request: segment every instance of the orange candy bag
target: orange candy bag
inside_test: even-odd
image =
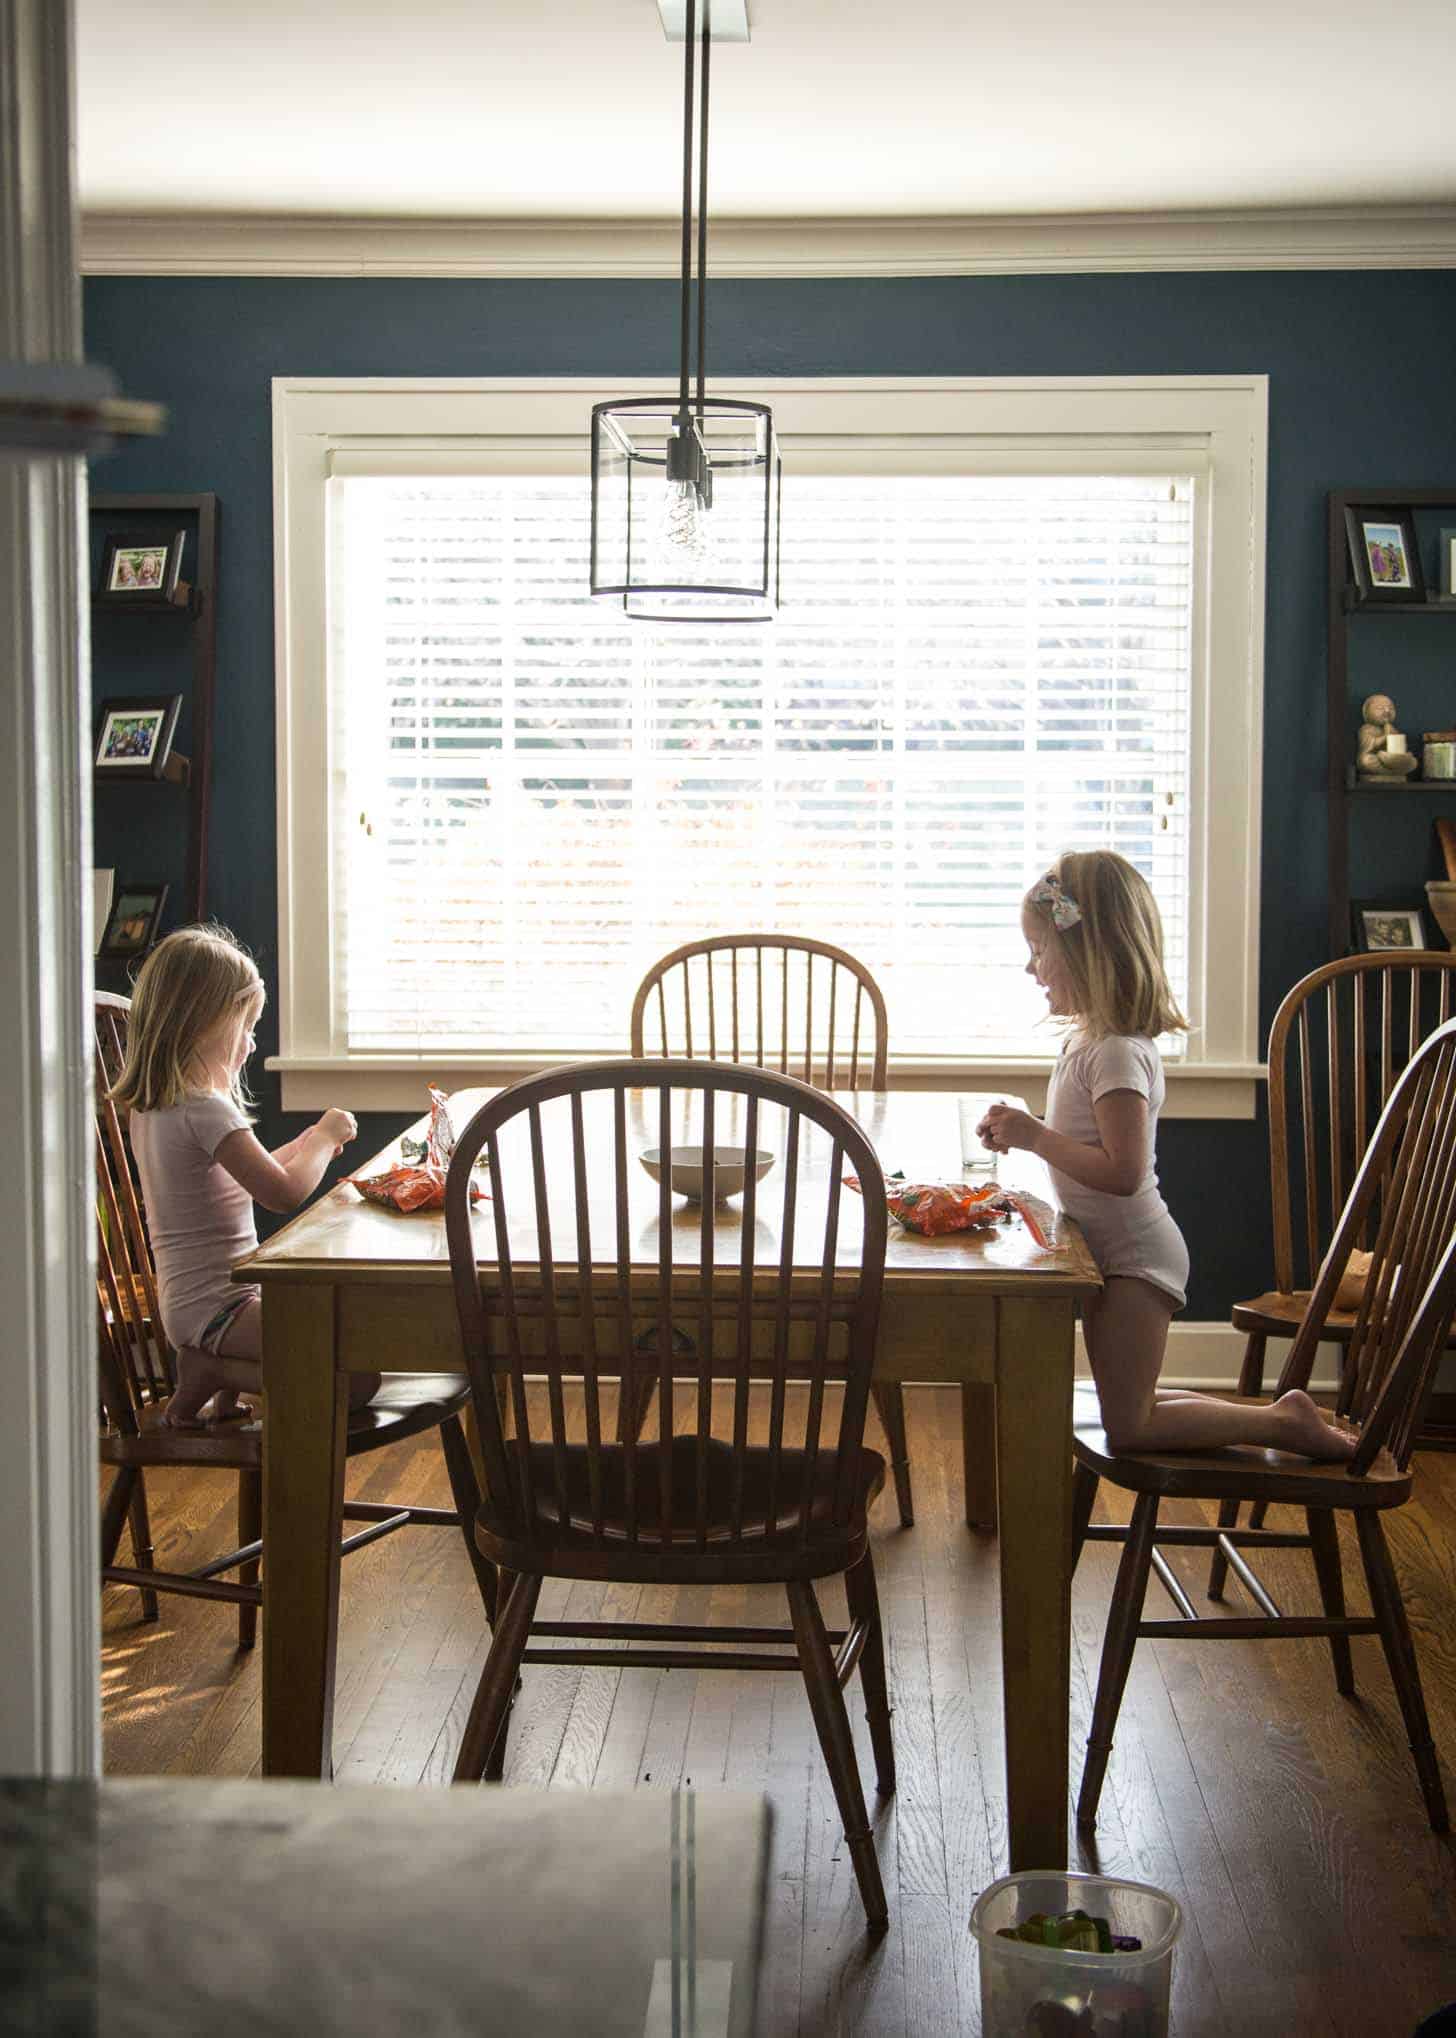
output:
[[[995,1224],[1007,1214],[1006,1196],[995,1186],[975,1186],[962,1183],[908,1183],[889,1181],[886,1186],[889,1211],[903,1226],[928,1237]]]
[[[1036,1200],[993,1183],[979,1187],[961,1182],[909,1183],[898,1175],[886,1178],[887,1207],[891,1216],[907,1229],[925,1236],[936,1236],[990,1226],[1019,1215],[1038,1247],[1050,1250],[1051,1242],[1047,1227],[1052,1214]],[[846,1185],[856,1190],[862,1189],[858,1176],[846,1175]]]
[[[405,1213],[444,1207],[445,1179],[455,1143],[445,1092],[430,1084],[430,1117],[424,1142],[401,1141],[402,1162],[371,1177],[345,1177],[369,1201]],[[471,1200],[477,1201],[486,1192],[472,1181]]]

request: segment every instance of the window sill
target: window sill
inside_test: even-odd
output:
[[[450,1090],[469,1087],[499,1088],[526,1074],[585,1058],[569,1054],[495,1055],[485,1059],[455,1054],[438,1056],[364,1055],[328,1057],[278,1056],[267,1058],[266,1069],[281,1076],[282,1107],[290,1111],[320,1110],[337,1105],[355,1112],[424,1113],[430,1080]],[[968,1058],[951,1061],[891,1056],[890,1089],[965,1091],[1006,1089],[1025,1099],[1030,1109],[1042,1111],[1053,1056]],[[1251,1120],[1256,1114],[1256,1087],[1268,1074],[1263,1064],[1165,1063],[1167,1090],[1163,1119]]]

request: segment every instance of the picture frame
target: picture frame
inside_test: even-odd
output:
[[[1456,527],[1442,527],[1438,535],[1438,582],[1440,600],[1456,603]]]
[[[160,779],[166,770],[182,701],[182,694],[128,697],[104,700],[99,707],[94,762],[95,774],[108,779]]]
[[[1396,900],[1364,899],[1351,901],[1352,943],[1357,953],[1413,952],[1419,949],[1443,950],[1446,945],[1437,933],[1425,902],[1418,898],[1407,897]]]
[[[166,882],[156,883],[121,883],[117,885],[98,951],[101,959],[124,960],[142,957],[155,942],[169,887]]]
[[[186,534],[181,528],[171,538],[147,534],[109,534],[105,537],[95,599],[100,604],[118,607],[166,607],[175,605]]]
[[[1413,513],[1408,507],[1346,506],[1345,515],[1348,545],[1359,605],[1389,603],[1420,604],[1425,602],[1425,586]]]

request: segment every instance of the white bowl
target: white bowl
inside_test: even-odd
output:
[[[704,1150],[701,1145],[670,1148],[670,1187],[690,1201],[702,1201],[704,1185]],[[736,1194],[743,1189],[748,1173],[749,1159],[746,1149],[736,1146],[715,1146],[713,1150],[715,1202]],[[651,1147],[639,1155],[642,1166],[655,1182],[661,1179],[661,1149]],[[754,1149],[752,1164],[755,1179],[761,1179],[773,1164],[773,1153]]]

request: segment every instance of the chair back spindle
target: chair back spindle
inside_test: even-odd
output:
[[[523,1080],[487,1103],[459,1134],[446,1185],[446,1225],[461,1334],[479,1422],[488,1489],[515,1539],[621,1552],[624,1540],[646,1559],[693,1552],[730,1561],[757,1547],[845,1535],[850,1520],[877,1333],[887,1222],[883,1176],[869,1139],[830,1098],[781,1073],[727,1063],[618,1061],[588,1064]],[[637,1165],[641,1147],[682,1145],[685,1132],[705,1149],[702,1201],[684,1204],[664,1170],[655,1188]],[[609,1442],[603,1385],[615,1379],[623,1393],[643,1366],[656,1380],[656,1419]],[[773,1151],[775,1164],[760,1183],[749,1170],[739,1195],[716,1200],[718,1141]],[[770,1383],[767,1448],[754,1467],[760,1504],[749,1506],[749,1389],[755,1378]],[[490,1201],[470,1208],[474,1163],[488,1156]],[[759,1249],[766,1224],[778,1241],[775,1268]],[[503,1376],[511,1435],[502,1424],[496,1384]],[[843,1195],[844,1174],[857,1176],[864,1195]]]
[[[98,1335],[103,1407],[111,1426],[135,1435],[144,1407],[166,1401],[175,1386],[175,1355],[162,1326],[154,1264],[145,1216],[120,1114],[109,1093],[124,1064],[129,999],[99,991],[95,995],[94,1071],[97,1241]]]

